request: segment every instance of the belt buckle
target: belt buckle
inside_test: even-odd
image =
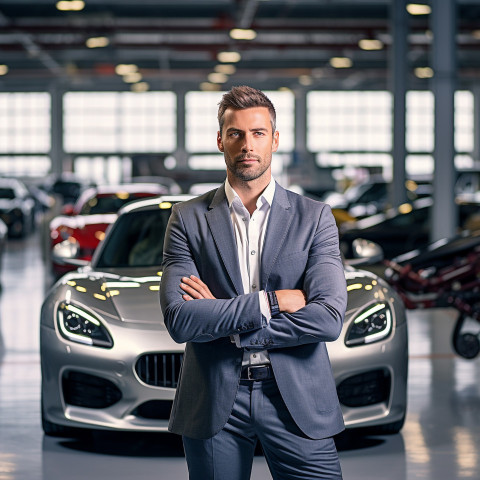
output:
[[[252,380],[254,381],[255,379],[251,377],[252,368],[256,368],[254,367],[248,366],[247,369],[247,376],[248,380]]]

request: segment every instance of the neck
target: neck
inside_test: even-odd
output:
[[[242,202],[251,215],[256,209],[256,204],[258,199],[270,182],[271,178],[271,175],[265,176],[263,175],[255,180],[245,181],[240,180],[236,177],[232,178],[228,174],[228,179],[230,184],[242,201]]]

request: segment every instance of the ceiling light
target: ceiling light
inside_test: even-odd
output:
[[[120,64],[115,67],[115,70],[116,74],[121,75],[127,75],[138,72],[138,68],[136,65],[132,64]]]
[[[226,51],[222,52],[219,52],[217,56],[218,61],[224,63],[235,63],[240,61],[241,57],[240,53],[235,51]]]
[[[432,68],[428,67],[416,67],[414,71],[415,76],[420,79],[431,78],[434,76],[434,72]]]
[[[82,0],[61,0],[56,3],[56,8],[61,11],[79,11],[83,10],[85,6],[85,2]]]
[[[304,86],[308,86],[312,84],[313,81],[311,76],[309,75],[300,75],[298,79],[300,84]]]
[[[109,45],[109,39],[106,37],[91,37],[86,40],[86,46],[89,48],[100,48],[105,47]]]
[[[219,64],[214,67],[214,71],[218,73],[222,73],[227,75],[231,75],[235,73],[236,72],[236,68],[234,65],[230,64]]]
[[[332,67],[335,68],[351,68],[353,63],[351,59],[347,57],[332,57],[329,62]]]
[[[232,29],[230,32],[230,36],[232,39],[239,40],[252,40],[256,38],[257,34],[254,30],[250,29],[245,29],[235,28],[237,29]]]
[[[208,76],[208,78],[209,82],[214,83],[220,83],[218,84],[224,83],[228,80],[228,76],[223,73],[210,73]]]
[[[142,76],[139,72],[135,72],[123,76],[123,80],[127,83],[136,83],[141,81],[142,80]]]
[[[9,69],[7,65],[3,64],[1,65],[0,66],[0,76],[5,75],[7,74]]]
[[[219,84],[215,84],[208,82],[202,82],[199,86],[200,90],[205,91],[218,91],[220,90],[220,86]]]
[[[431,8],[429,5],[423,4],[415,4],[411,3],[406,6],[406,8],[409,14],[414,15],[427,15],[431,13]]]
[[[361,49],[364,50],[370,51],[375,50],[379,50],[383,49],[384,45],[382,41],[377,39],[361,39],[358,44]]]
[[[145,92],[149,90],[149,84],[146,82],[137,82],[139,83],[135,83],[131,86],[131,90],[138,93]]]

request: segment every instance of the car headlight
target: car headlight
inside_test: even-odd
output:
[[[392,330],[392,313],[390,307],[385,303],[378,303],[367,307],[358,314],[353,321],[346,336],[345,344],[350,347],[377,342],[384,339],[389,336]]]
[[[71,341],[88,345],[106,348],[111,348],[113,345],[113,341],[109,333],[97,316],[87,311],[82,308],[69,303],[61,302],[57,309],[57,320],[60,332],[63,337]]]
[[[77,257],[79,253],[80,248],[78,242],[72,236],[70,238],[61,242],[56,244],[53,248],[53,255],[55,259],[72,259]]]

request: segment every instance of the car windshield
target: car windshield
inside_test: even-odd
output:
[[[125,204],[134,200],[147,197],[153,195],[145,193],[135,193],[119,192],[117,193],[96,195],[88,200],[81,208],[80,213],[82,215],[89,215],[102,214],[115,213]]]
[[[166,228],[172,208],[157,208],[153,210],[134,211],[124,214],[118,219],[106,240],[100,256],[96,264],[96,268],[150,267],[159,267],[163,260],[163,247]]]
[[[5,199],[13,199],[15,198],[15,194],[13,189],[11,188],[1,188],[0,186],[0,198]]]

